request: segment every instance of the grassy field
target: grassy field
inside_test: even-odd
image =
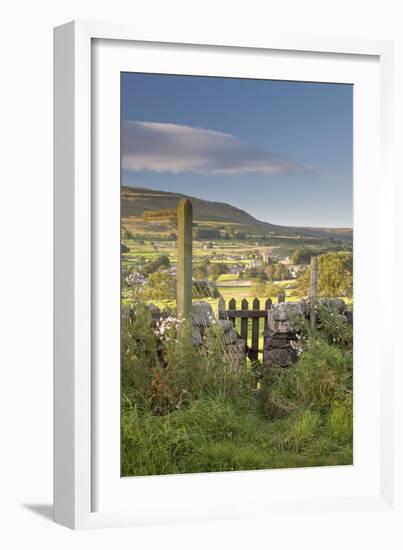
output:
[[[208,249],[206,241],[199,241],[195,240],[193,243],[193,256],[195,261],[201,260],[207,257],[213,262],[223,261],[228,264],[247,264],[250,260],[241,257],[254,253],[260,247],[253,243],[247,244],[240,241],[231,241],[224,244],[214,242],[214,249]],[[129,248],[129,252],[122,254],[122,260],[123,266],[133,265],[141,256],[148,260],[153,260],[162,254],[167,255],[173,265],[176,263],[177,255],[176,241],[161,240],[153,239],[123,239],[123,244]],[[227,258],[233,255],[237,258]],[[226,257],[223,259],[218,259],[222,256]]]

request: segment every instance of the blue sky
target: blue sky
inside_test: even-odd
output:
[[[122,184],[178,192],[217,202],[227,202],[245,210],[260,220],[283,225],[337,227],[352,227],[352,85],[165,75],[122,73]]]

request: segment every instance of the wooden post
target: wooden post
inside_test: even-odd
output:
[[[221,319],[225,319],[225,302],[223,298],[220,298],[218,301],[218,307],[217,305],[218,311],[218,318]]]
[[[229,310],[235,310],[236,308],[236,302],[235,298],[231,298],[228,303],[228,317],[231,321],[235,329],[235,324],[236,318],[233,316],[231,316],[231,311]]]
[[[178,315],[180,315],[185,319],[190,319],[192,310],[192,220],[193,216],[192,211],[192,205],[189,199],[181,199],[177,206],[177,226],[178,230],[177,243],[177,305]]]
[[[169,220],[177,223],[178,236],[177,237],[177,310],[178,314],[185,319],[190,319],[192,310],[192,224],[193,218],[192,205],[189,199],[183,199],[178,202],[176,209],[171,209],[151,210],[142,212],[144,221],[159,222]]]
[[[282,291],[278,294],[278,303],[286,302],[285,301],[285,293],[286,292]]]
[[[264,321],[264,329],[265,333],[267,331],[268,323],[268,319],[269,311],[271,308],[272,304],[272,300],[269,298],[267,299],[266,299],[264,308],[267,312],[267,314]]]
[[[310,289],[310,293],[309,297],[310,301],[310,322],[311,328],[316,329],[316,307],[317,303],[318,283],[318,257],[311,257],[311,272]]]

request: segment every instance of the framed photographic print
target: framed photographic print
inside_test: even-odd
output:
[[[386,345],[391,304],[385,303],[385,291],[394,280],[381,263],[395,247],[390,215],[393,209],[392,130],[392,47],[389,42],[277,36],[226,42],[207,36],[200,44],[190,37],[152,37],[123,25],[71,23],[55,29],[55,521],[74,528],[227,518],[257,517],[284,510],[304,511],[309,501],[312,513],[342,509],[389,510],[393,515],[393,347]]]

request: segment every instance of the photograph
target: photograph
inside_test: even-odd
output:
[[[121,210],[121,330],[121,477],[353,465],[353,84],[186,75],[120,72],[121,179],[120,184]]]

